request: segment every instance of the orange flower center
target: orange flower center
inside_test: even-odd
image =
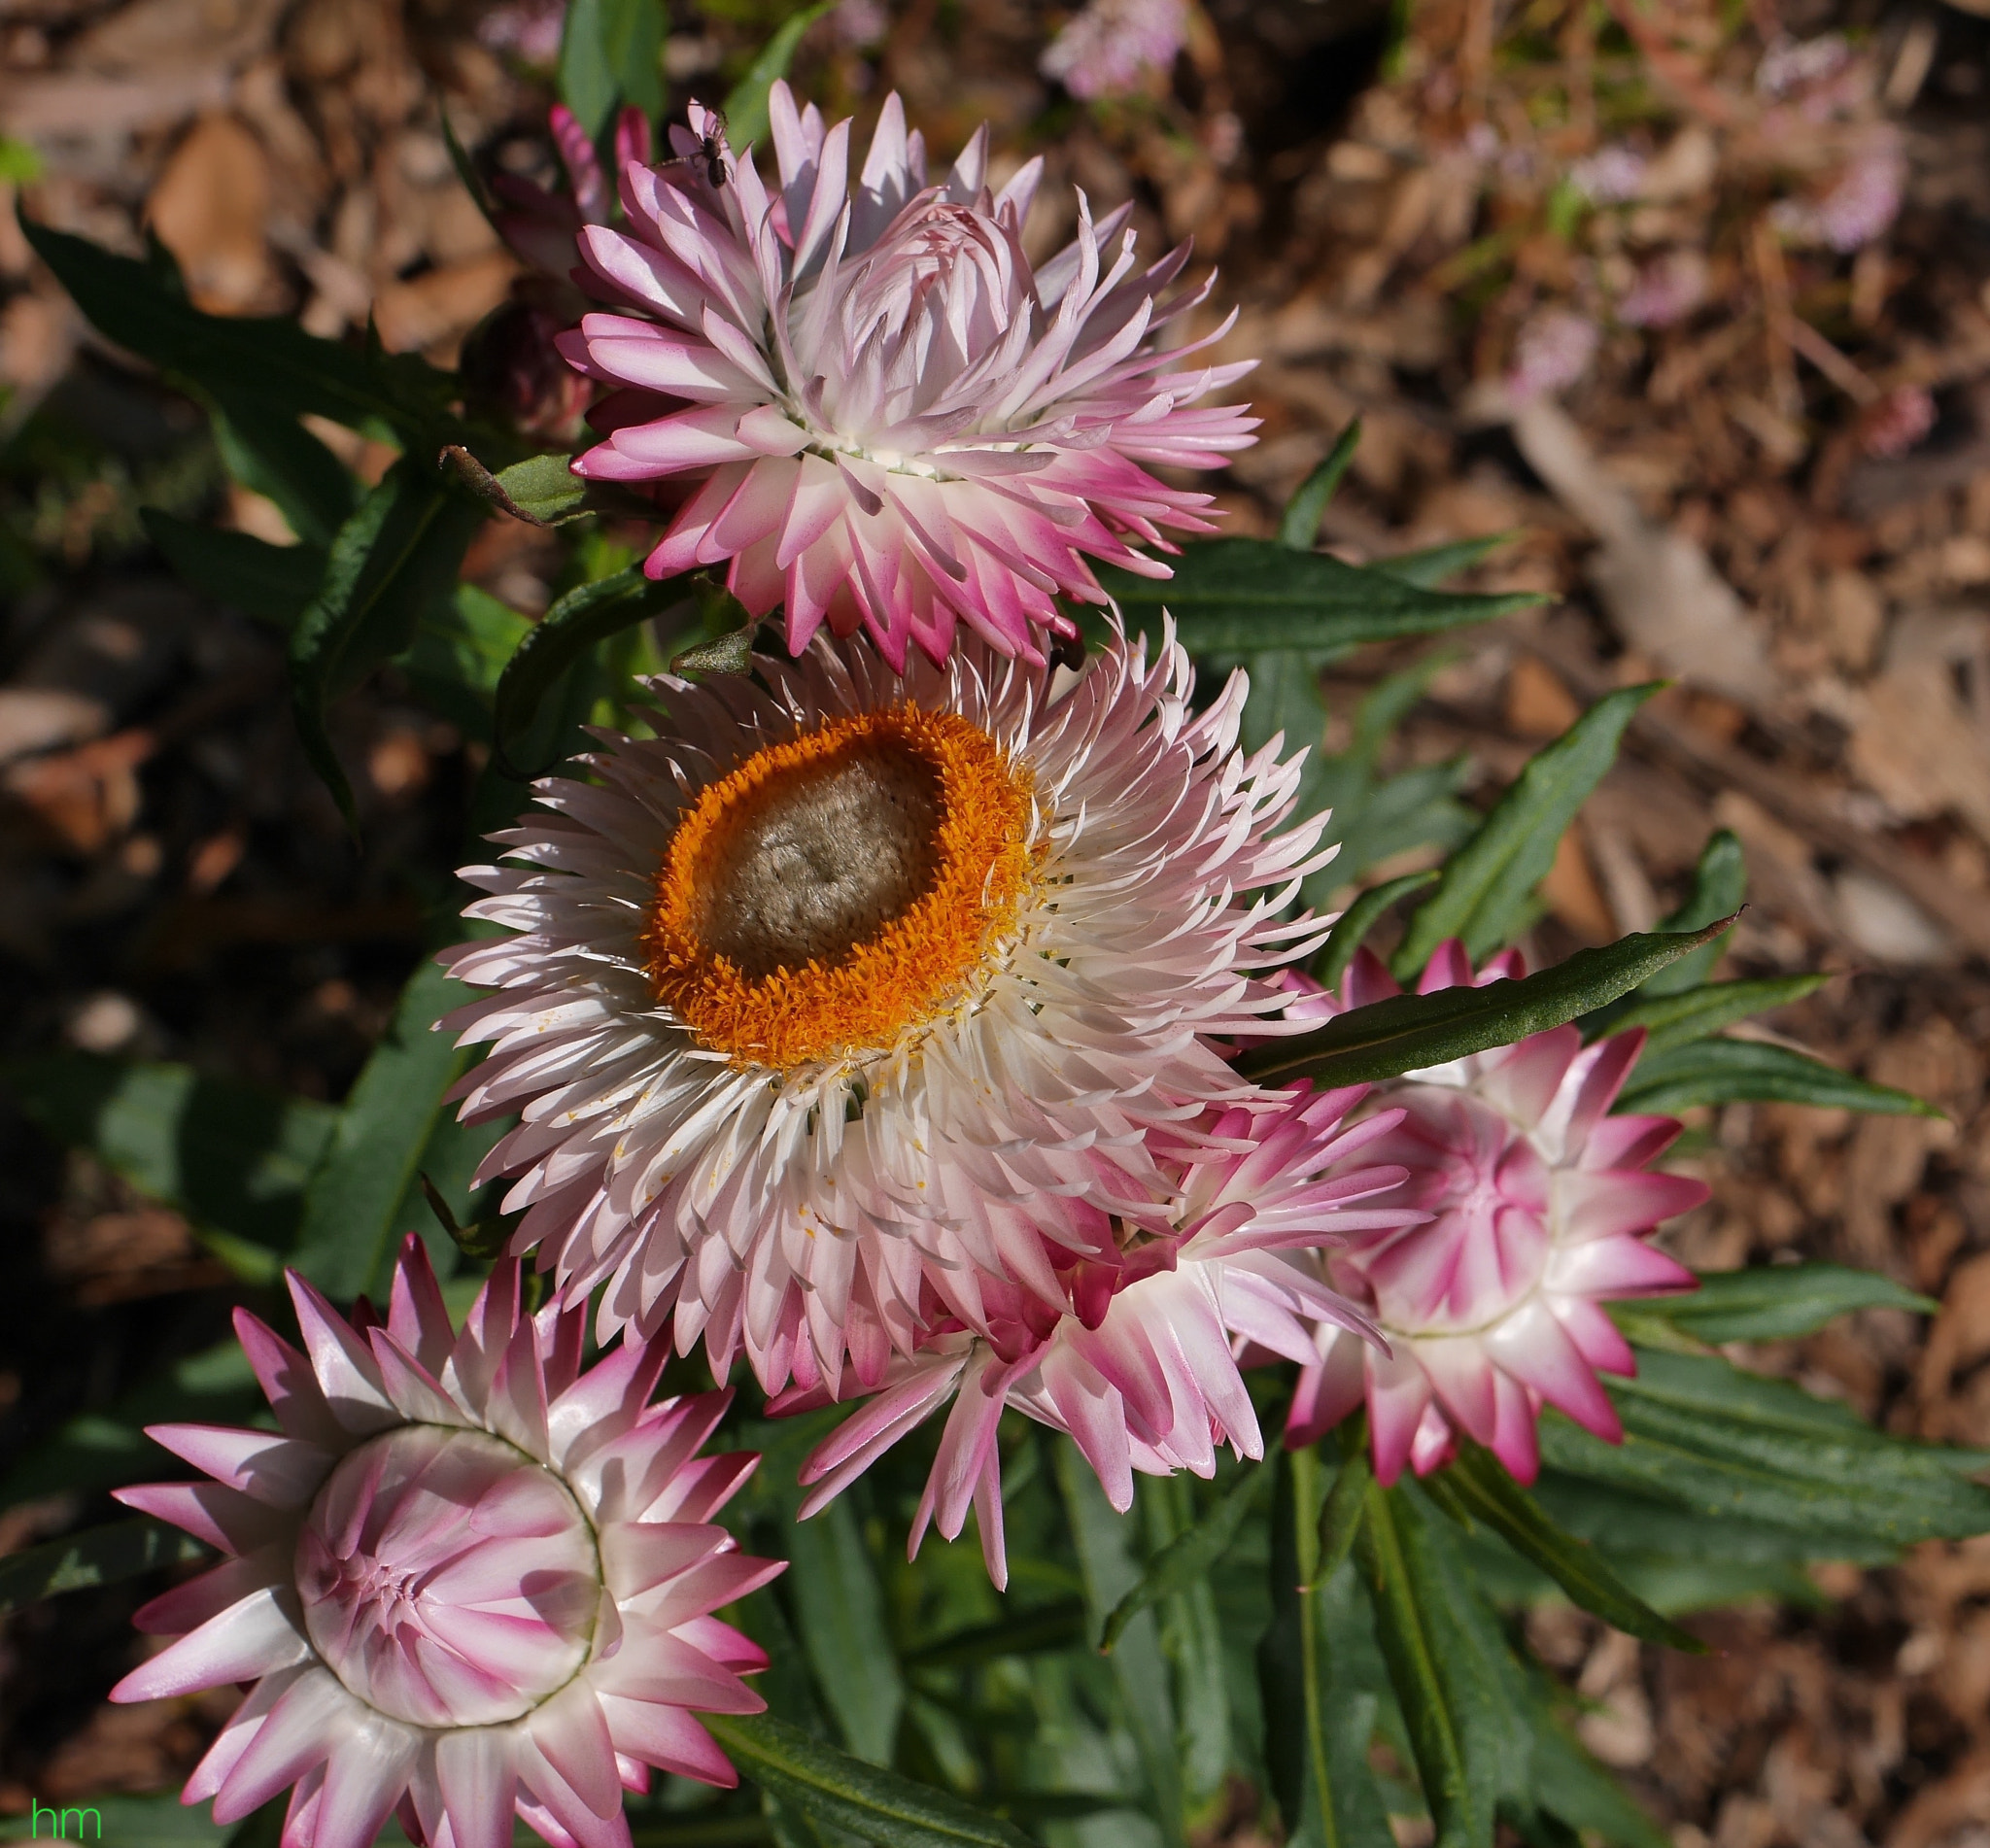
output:
[[[903,1031],[969,1001],[997,942],[1012,928],[1033,870],[1031,780],[967,719],[908,704],[827,722],[796,739],[763,749],[703,792],[670,838],[639,941],[656,994],[707,1047],[743,1063],[784,1072],[808,1062],[893,1046]]]

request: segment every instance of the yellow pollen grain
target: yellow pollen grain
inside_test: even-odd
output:
[[[906,1027],[932,1019],[966,998],[993,944],[1012,928],[1034,873],[1030,832],[1034,797],[1026,769],[1008,763],[992,738],[959,714],[930,712],[909,703],[826,722],[808,734],[760,751],[703,794],[669,839],[639,941],[655,995],[693,1032],[702,1047],[727,1055],[734,1064],[785,1072],[811,1062],[892,1046]],[[837,953],[755,976],[703,940],[701,926],[711,910],[714,882],[746,821],[788,786],[834,770],[863,754],[882,751],[923,764],[938,787],[938,810],[930,843],[931,874],[922,891],[873,933]]]

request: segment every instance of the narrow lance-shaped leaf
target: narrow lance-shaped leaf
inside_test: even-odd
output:
[[[1318,541],[1321,523],[1325,510],[1353,460],[1360,438],[1361,425],[1358,416],[1348,425],[1329,452],[1294,493],[1283,513],[1278,536],[1281,544],[1300,552],[1310,552]]]
[[[1873,1113],[1941,1117],[1942,1112],[1904,1091],[1872,1083],[1782,1045],[1735,1039],[1712,1039],[1687,1044],[1640,1060],[1616,1103],[1617,1111],[1675,1114],[1690,1107],[1750,1101],[1786,1102]]]
[[[737,86],[728,93],[723,106],[729,145],[738,152],[766,143],[770,131],[769,97],[773,83],[787,76],[803,35],[835,5],[835,0],[817,0],[789,17],[773,34]]]
[[[356,429],[381,423],[396,430],[423,454],[431,456],[442,441],[463,440],[463,428],[445,409],[458,391],[454,377],[410,355],[386,356],[313,337],[290,318],[219,317],[205,314],[166,286],[153,266],[23,218],[20,222],[29,242],[96,327],[117,344],[211,394],[226,394],[231,402],[251,401],[287,416],[315,413]]]
[[[0,1560],[0,1617],[61,1592],[114,1584],[166,1566],[212,1557],[192,1538],[147,1518],[105,1524],[14,1554]]]
[[[578,588],[560,598],[526,636],[499,678],[496,698],[495,729],[500,755],[518,744],[549,690],[565,671],[599,643],[678,600],[688,593],[680,579],[655,581],[645,577],[639,566],[631,566],[611,576]]]
[[[1637,1598],[1589,1543],[1563,1532],[1488,1452],[1466,1440],[1448,1468],[1424,1481],[1424,1490],[1444,1511],[1468,1525],[1473,1519],[1484,1523],[1518,1552],[1556,1581],[1577,1605],[1630,1635],[1688,1653],[1704,1653],[1704,1644]]]
[[[1444,543],[1374,562],[1371,567],[1414,585],[1434,589],[1451,576],[1473,566],[1515,535],[1508,532]]]
[[[288,632],[317,597],[326,575],[327,555],[322,548],[303,544],[279,546],[243,532],[205,528],[152,507],[140,508],[140,518],[148,536],[175,573],[192,589],[248,616]]]
[[[789,1583],[796,1625],[823,1699],[853,1754],[874,1763],[890,1764],[906,1693],[887,1626],[882,1592],[861,1529],[847,1500],[839,1497],[813,1519],[788,1526]]]
[[[849,1832],[886,1848],[1033,1848],[1030,1838],[1012,1825],[948,1794],[854,1758],[770,1714],[726,1716],[703,1714],[699,1716],[743,1775],[820,1824]]]
[[[1613,764],[1623,733],[1640,704],[1659,689],[1656,682],[1611,694],[1590,708],[1566,734],[1535,755],[1489,813],[1477,833],[1450,857],[1437,887],[1419,907],[1391,965],[1399,981],[1414,978],[1442,941],[1458,937],[1475,962],[1504,944],[1525,925],[1534,890],[1552,867],[1559,842],[1584,802]]]
[[[1790,1004],[1814,992],[1830,978],[1827,974],[1815,973],[1790,976],[1713,983],[1677,992],[1656,993],[1648,987],[1582,1023],[1587,1040],[1642,1026],[1648,1035],[1642,1057],[1649,1058],[1671,1047],[1704,1039],[1745,1019]]]
[[[1374,1478],[1365,1441],[1365,1414],[1358,1427],[1360,1433],[1356,1442],[1343,1444],[1343,1461],[1333,1486],[1321,1506],[1317,1528],[1317,1554],[1308,1578],[1309,1589],[1324,1582],[1337,1571],[1353,1550],[1367,1504],[1367,1489]]]
[[[1390,1492],[1370,1481],[1355,1542],[1356,1555],[1376,1616],[1377,1633],[1408,1729],[1424,1795],[1436,1824],[1438,1848],[1485,1848],[1492,1839],[1492,1793],[1476,1787],[1467,1760],[1462,1722],[1439,1660],[1440,1645],[1423,1601],[1436,1588],[1417,1584],[1406,1559],[1398,1524],[1400,1505]]]
[[[355,509],[359,496],[358,483],[321,439],[292,415],[237,389],[212,388],[214,433],[224,463],[233,479],[274,502],[301,542],[326,547]]]
[[[1360,894],[1335,923],[1321,950],[1317,969],[1318,977],[1327,991],[1335,993],[1364,941],[1385,913],[1399,900],[1435,882],[1440,873],[1434,868],[1390,879]]]
[[[1693,931],[1739,909],[1746,898],[1746,867],[1740,840],[1731,830],[1721,829],[1709,838],[1696,866],[1693,887],[1679,908],[1659,922],[1662,931]],[[1646,984],[1647,992],[1657,995],[1672,994],[1698,986],[1710,975],[1723,950],[1719,945],[1709,944],[1700,952],[1659,974]]]
[[[1253,1499],[1260,1491],[1266,1471],[1260,1466],[1247,1468],[1224,1495],[1195,1523],[1151,1557],[1138,1582],[1120,1599],[1108,1616],[1098,1644],[1102,1653],[1110,1653],[1130,1622],[1143,1610],[1203,1580],[1231,1545]]]
[[[1126,628],[1159,637],[1163,609],[1173,614],[1181,640],[1192,653],[1244,655],[1271,649],[1302,649],[1329,658],[1367,642],[1430,633],[1488,620],[1542,600],[1532,592],[1481,596],[1425,590],[1379,569],[1353,566],[1323,554],[1302,553],[1274,541],[1236,537],[1190,542],[1172,563],[1173,576],[1157,581],[1101,564],[1095,573],[1123,612]]]
[[[1791,1339],[1813,1333],[1839,1316],[1866,1308],[1894,1308],[1924,1315],[1937,1314],[1940,1304],[1906,1288],[1882,1273],[1814,1262],[1786,1265],[1759,1265],[1730,1272],[1702,1273],[1696,1292],[1636,1302],[1639,1317],[1662,1317],[1706,1344]]]
[[[328,1146],[307,1189],[294,1261],[297,1268],[333,1297],[351,1298],[372,1287],[384,1272],[398,1232],[414,1228],[395,1223],[395,1212],[418,1184],[418,1174],[446,1092],[467,1061],[450,1035],[430,1030],[442,1014],[463,1000],[463,992],[440,967],[425,958],[405,987],[387,1034],[372,1052],[342,1108]]]
[[[425,609],[451,598],[464,551],[483,516],[481,508],[404,458],[394,465],[340,530],[330,548],[325,583],[291,633],[290,664],[293,711],[306,754],[331,790],[350,825],[357,821],[351,790],[326,730],[326,704],[359,685],[380,664],[410,646]]]
[[[1238,1068],[1260,1082],[1283,1083],[1307,1076],[1325,1087],[1371,1082],[1505,1044],[1578,1017],[1629,991],[1652,973],[1730,927],[1731,918],[1694,935],[1632,935],[1604,947],[1581,951],[1561,964],[1527,977],[1440,990],[1428,995],[1405,994],[1343,1012],[1309,1033],[1256,1046],[1243,1055]]]

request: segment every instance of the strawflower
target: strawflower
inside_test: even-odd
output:
[[[444,1023],[491,1051],[461,1087],[466,1119],[522,1115],[481,1172],[516,1177],[504,1203],[569,1302],[602,1283],[599,1329],[704,1347],[719,1374],[742,1352],[765,1386],[867,1392],[944,1325],[985,1336],[1022,1301],[1062,1316],[1069,1285],[1046,1252],[1110,1264],[1124,1223],[1175,1236],[1150,1130],[1192,1141],[1207,1111],[1260,1097],[1223,1058],[1228,1037],[1299,1029],[1268,1018],[1287,997],[1261,975],[1311,949],[1324,926],[1280,915],[1321,855],[1319,817],[1287,829],[1301,764],[1236,746],[1246,683],[1237,675],[1197,714],[1186,655],[1169,634],[1156,655],[1118,634],[1058,694],[1045,671],[966,641],[944,668],[916,659],[900,679],[867,647],[819,636],[799,662],[758,657],[755,675],[655,682],[661,737],[604,737],[590,783],[555,778],[503,843],[507,864],[463,874],[491,894],[470,911],[516,934],[463,944],[448,956],[457,976],[492,990]]]
[[[646,1789],[650,1766],[726,1786],[737,1776],[693,1712],[754,1712],[765,1704],[738,1677],[767,1663],[757,1646],[708,1614],[769,1580],[780,1565],[743,1556],[711,1518],[750,1473],[754,1455],[697,1456],[727,1403],[724,1393],[649,1405],[665,1356],[630,1347],[583,1370],[581,1315],[553,1308],[522,1314],[517,1264],[500,1264],[456,1332],[419,1240],[408,1238],[396,1268],[385,1325],[361,1312],[349,1321],[293,1272],[289,1281],[306,1349],[300,1352],[244,1310],[235,1326],[277,1418],[278,1431],[161,1424],[148,1433],[213,1480],[122,1489],[118,1498],[219,1547],[226,1559],[138,1611],[140,1628],[179,1638],[117,1685],[113,1700],[142,1701],[238,1683],[254,1684],[185,1787],[183,1802],[213,1801],[216,1822],[230,1824],[290,1788],[282,1848],[366,1848],[392,1812],[428,1848],[510,1848],[514,1812],[556,1848],[629,1848],[622,1792]]]
[[[1129,543],[1164,546],[1161,529],[1209,532],[1209,496],[1163,485],[1144,464],[1209,467],[1254,439],[1238,406],[1193,406],[1249,371],[1249,362],[1164,372],[1227,330],[1170,346],[1166,332],[1207,297],[1210,285],[1165,296],[1188,258],[1185,244],[1142,270],[1122,207],[1095,225],[1081,196],[1076,243],[1036,268],[1019,241],[1043,164],[1031,160],[997,194],[987,185],[987,131],[978,131],[940,185],[927,183],[923,145],[891,94],[853,183],[850,122],[829,125],[776,83],[769,99],[778,184],[770,190],[750,155],[726,147],[720,119],[694,104],[690,130],[672,129],[676,161],[622,168],[626,226],[586,225],[578,241],[600,286],[639,312],[589,314],[562,345],[571,362],[617,390],[595,413],[608,437],[574,462],[580,475],[633,483],[676,478],[693,491],[645,565],[652,577],[728,562],[727,585],[755,617],[784,604],[789,651],[798,655],[824,623],[840,637],[867,629],[894,668],[913,646],[943,662],[961,623],[1001,652],[1041,660],[1041,634],[1073,633],[1054,597],[1105,600],[1087,559],[1164,578],[1170,569]]]
[[[1458,1431],[1493,1451],[1516,1479],[1531,1483],[1538,1469],[1537,1420],[1545,1403],[1613,1443],[1622,1427],[1596,1374],[1634,1372],[1632,1352],[1602,1307],[1604,1301],[1694,1287],[1693,1274],[1647,1242],[1661,1221],[1705,1201],[1703,1182],[1647,1170],[1681,1130],[1672,1117],[1609,1112],[1644,1043],[1642,1029],[1610,1036],[1588,1048],[1570,1024],[1378,1086],[1374,1100],[1404,1112],[1401,1121],[1365,1150],[1366,1159],[1402,1163],[1409,1178],[1374,1204],[1415,1207],[1434,1216],[1402,1232],[1358,1235],[1323,1260],[1323,1278],[1371,1315],[1389,1343],[1386,1351],[1325,1322],[1292,1406],[1286,1441],[1308,1445],[1366,1399],[1378,1479],[1392,1483],[1406,1463],[1423,1475],[1449,1459]],[[1449,941],[1429,961],[1420,993],[1524,975],[1518,952],[1505,952],[1475,975],[1461,944]],[[1400,992],[1378,961],[1364,950],[1349,973],[1348,1005],[1363,1006]]]
[[[1119,1512],[1131,1507],[1134,1472],[1213,1474],[1218,1445],[1257,1459],[1264,1446],[1238,1354],[1317,1360],[1316,1327],[1330,1324],[1357,1343],[1377,1339],[1371,1319],[1292,1256],[1340,1248],[1354,1233],[1386,1234],[1424,1219],[1422,1209],[1372,1205],[1408,1178],[1406,1168],[1376,1163],[1366,1154],[1402,1117],[1398,1110],[1348,1123],[1364,1087],[1314,1094],[1299,1086],[1207,1114],[1186,1139],[1157,1129],[1148,1139],[1168,1196],[1142,1221],[1094,1209],[1089,1249],[1077,1250],[1046,1236],[1040,1261],[1062,1288],[1055,1307],[1041,1289],[983,1283],[981,1325],[971,1329],[936,1300],[920,1352],[893,1362],[879,1392],[820,1445],[802,1468],[805,1518],[829,1502],[886,1450],[952,1398],[953,1404],[909,1541],[915,1554],[930,1522],[951,1540],[975,1507],[985,1561],[997,1587],[1006,1585],[997,1423],[1005,1404],[1071,1436]],[[822,1387],[776,1398],[777,1414],[810,1409],[831,1397]]]

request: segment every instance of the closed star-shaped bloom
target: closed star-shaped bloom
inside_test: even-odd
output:
[[[1663,1220],[1703,1203],[1709,1191],[1699,1180],[1648,1171],[1682,1127],[1673,1117],[1610,1112],[1644,1042],[1642,1029],[1611,1036],[1587,1048],[1572,1023],[1376,1087],[1375,1102],[1401,1111],[1401,1121],[1368,1149],[1368,1158],[1401,1163],[1407,1178],[1379,1200],[1422,1209],[1428,1220],[1401,1231],[1357,1235],[1322,1260],[1326,1279],[1369,1313],[1387,1338],[1387,1348],[1353,1340],[1326,1321],[1292,1406],[1287,1441],[1307,1445],[1366,1399],[1378,1479],[1392,1483],[1406,1462],[1424,1475],[1450,1457],[1459,1432],[1492,1449],[1517,1479],[1530,1483],[1538,1472],[1537,1418],[1550,1404],[1607,1441],[1621,1441],[1621,1422],[1597,1374],[1634,1372],[1633,1352],[1601,1305],[1608,1300],[1694,1288],[1694,1275],[1648,1241]],[[1420,993],[1524,975],[1518,952],[1504,952],[1477,975],[1456,940],[1439,947],[1422,977]],[[1363,950],[1349,973],[1348,1005],[1362,1006],[1400,992],[1377,959]]]
[[[1244,363],[1163,371],[1222,334],[1169,343],[1210,285],[1168,295],[1188,257],[1186,245],[1142,268],[1121,207],[1095,224],[1081,197],[1077,241],[1038,268],[1020,241],[1043,163],[1031,160],[998,193],[990,188],[985,127],[936,186],[896,94],[887,98],[862,166],[852,175],[851,123],[827,124],[777,82],[769,100],[776,184],[724,145],[723,122],[695,104],[671,163],[623,167],[624,226],[581,228],[578,243],[600,287],[640,313],[591,313],[562,343],[568,359],[617,391],[596,414],[608,438],[575,462],[580,475],[629,483],[678,477],[695,488],[646,565],[655,577],[729,561],[728,586],[756,617],[785,603],[789,650],[798,654],[824,622],[840,636],[866,628],[896,668],[912,643],[940,662],[962,622],[1002,652],[1038,657],[1042,632],[1073,633],[1054,597],[1105,600],[1087,558],[1164,578],[1170,569],[1131,545],[1163,545],[1162,529],[1208,532],[1209,496],[1162,484],[1148,466],[1211,467],[1255,438],[1240,407],[1197,405],[1250,369]]]
[[[278,1421],[276,1432],[187,1424],[153,1426],[150,1435],[213,1480],[122,1489],[120,1500],[183,1527],[227,1556],[221,1564],[140,1609],[139,1627],[179,1638],[117,1685],[113,1700],[140,1701],[239,1683],[254,1684],[185,1787],[183,1802],[213,1801],[215,1821],[230,1824],[290,1788],[283,1848],[365,1848],[396,1808],[409,1837],[431,1848],[510,1848],[515,1813],[556,1848],[629,1848],[622,1792],[646,1789],[650,1766],[727,1786],[736,1774],[693,1714],[757,1712],[765,1704],[738,1677],[767,1663],[752,1642],[708,1614],[777,1574],[780,1564],[743,1556],[711,1518],[748,1475],[753,1454],[697,1455],[726,1406],[724,1393],[649,1405],[664,1356],[629,1346],[583,1371],[581,1316],[552,1308],[522,1314],[517,1264],[501,1264],[456,1332],[420,1242],[409,1237],[395,1275],[388,1320],[344,1317],[292,1272],[289,1280],[306,1348],[302,1352],[239,1309],[235,1325]]]
[[[1119,1512],[1131,1507],[1134,1472],[1214,1474],[1217,1447],[1228,1443],[1239,1456],[1262,1457],[1262,1435],[1240,1369],[1239,1352],[1316,1362],[1316,1325],[1333,1324],[1356,1341],[1378,1339],[1370,1318],[1291,1257],[1340,1248],[1352,1234],[1384,1234],[1424,1218],[1421,1209],[1372,1205],[1408,1178],[1405,1168],[1372,1162],[1367,1152],[1400,1121],[1400,1110],[1348,1123],[1362,1088],[1313,1094],[1300,1086],[1210,1114],[1184,1139],[1157,1129],[1148,1139],[1167,1192],[1158,1227],[1098,1213],[1088,1252],[1044,1239],[1043,1263],[1062,1284],[1064,1302],[1054,1307],[1040,1292],[983,1283],[984,1327],[972,1331],[936,1301],[920,1351],[894,1362],[880,1391],[821,1444],[802,1468],[804,1517],[815,1512],[950,1397],[954,1400],[909,1543],[915,1553],[930,1522],[951,1540],[975,1507],[986,1564],[998,1588],[1006,1583],[997,1427],[1005,1404],[1072,1437]],[[827,1401],[821,1388],[776,1398],[772,1410],[797,1413]]]
[[[704,1344],[718,1373],[743,1352],[764,1386],[868,1392],[943,1323],[987,1336],[1026,1299],[1053,1318],[1069,1307],[1071,1264],[1116,1264],[1131,1233],[1173,1238],[1173,1182],[1149,1132],[1193,1141],[1211,1109],[1264,1101],[1223,1056],[1230,1036],[1299,1029],[1272,1019],[1287,998],[1265,975],[1320,941],[1322,924],[1282,914],[1319,853],[1320,817],[1287,829],[1301,764],[1238,749],[1242,677],[1196,713],[1185,653],[1115,637],[1072,684],[967,640],[944,667],[916,659],[901,679],[869,647],[819,636],[800,662],[761,657],[752,674],[658,683],[660,737],[607,737],[588,782],[554,778],[503,844],[509,864],[465,873],[492,895],[471,909],[514,934],[452,951],[453,973],[493,991],[444,1023],[493,1049],[462,1085],[467,1117],[520,1116],[484,1170],[516,1178],[505,1202],[570,1301],[601,1283],[600,1331]]]

